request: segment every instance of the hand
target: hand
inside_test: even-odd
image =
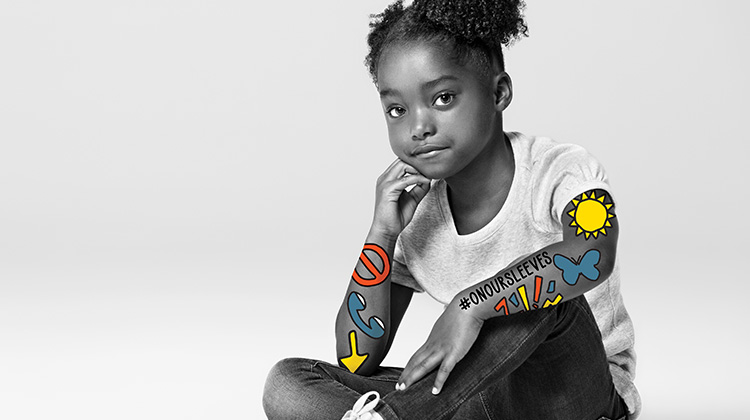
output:
[[[450,373],[454,367],[467,353],[476,340],[484,321],[476,317],[468,311],[461,311],[457,302],[452,301],[436,322],[426,342],[411,358],[402,372],[397,385],[397,390],[402,390],[419,380],[439,366],[432,393],[437,395],[441,390]]]
[[[410,222],[419,203],[430,189],[430,180],[418,172],[415,168],[397,158],[377,180],[376,193],[375,213],[371,230],[395,239]],[[409,185],[416,185],[409,191],[405,191]]]

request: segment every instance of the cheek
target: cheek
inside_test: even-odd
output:
[[[491,136],[494,126],[495,115],[491,107],[476,107],[467,112],[467,116],[456,121],[455,126],[459,127],[465,133],[469,133],[473,137]]]
[[[403,138],[403,134],[396,125],[388,125],[388,134],[389,142],[391,149],[398,157],[403,159],[404,155],[404,147],[402,139]]]

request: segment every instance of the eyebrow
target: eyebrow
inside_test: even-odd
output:
[[[455,76],[451,75],[443,75],[435,79],[426,82],[421,85],[422,90],[429,90],[433,88],[437,85],[445,81],[454,81],[459,79]],[[384,89],[379,91],[379,95],[382,97],[387,96],[392,96],[398,94],[398,90],[392,89]]]

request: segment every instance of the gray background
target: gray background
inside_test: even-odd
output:
[[[331,0],[254,3],[239,1],[2,1],[0,5],[0,419],[234,419],[263,418],[260,400],[265,375],[276,359],[296,355],[334,361],[333,320],[371,220],[375,179],[392,160],[378,98],[362,64],[369,13],[380,11],[388,2]],[[508,70],[514,80],[515,100],[506,114],[506,128],[584,145],[607,167],[618,204],[625,299],[637,327],[638,384],[644,398],[644,418],[747,418],[747,304],[750,294],[746,274],[747,147],[749,3],[740,1],[529,1],[527,15],[531,35],[507,52]],[[386,364],[403,364],[423,341],[442,307],[421,295],[414,302]]]

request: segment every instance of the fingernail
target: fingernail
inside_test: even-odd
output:
[[[398,382],[395,386],[396,391],[397,390],[400,390],[400,385]]]
[[[400,389],[398,389],[402,391],[406,389],[405,383],[401,383],[400,385]]]
[[[438,388],[437,387],[433,387],[432,389],[432,393],[433,395],[437,395],[439,392]]]

